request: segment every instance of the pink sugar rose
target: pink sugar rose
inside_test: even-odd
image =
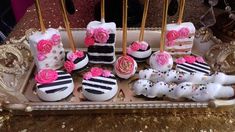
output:
[[[195,63],[196,59],[194,56],[191,56],[187,55],[189,56],[184,56],[184,58],[186,61],[186,62],[191,64]]]
[[[90,29],[88,29],[86,33],[86,37],[92,37],[94,34],[94,30]]]
[[[88,72],[84,74],[83,77],[85,80],[88,80],[92,78],[92,73],[90,72]]]
[[[42,71],[41,69],[35,77],[35,79],[38,83],[42,84],[46,84],[51,83],[57,79],[58,77],[58,73],[55,71],[51,69],[42,69]]]
[[[134,53],[133,52],[131,48],[129,46],[127,49],[127,53],[130,54]]]
[[[84,42],[87,47],[94,45],[95,42],[94,38],[90,37],[86,37]]]
[[[102,76],[105,77],[110,77],[111,75],[111,71],[107,70],[103,70]]]
[[[146,50],[148,49],[149,44],[147,42],[143,41],[141,41],[140,44],[140,49],[145,51]]]
[[[54,34],[51,39],[52,39],[54,45],[56,45],[60,44],[61,39],[60,36],[61,35],[55,34]]]
[[[160,65],[162,66],[168,64],[170,56],[169,55],[169,54],[162,52],[164,53],[158,53],[156,56],[156,62]]]
[[[52,45],[53,45],[52,41],[46,40],[40,40],[37,45],[37,48],[38,52],[42,54],[46,54],[50,53],[50,52],[52,49]]]
[[[69,53],[68,60],[73,61],[74,61],[78,58],[77,57],[75,53],[71,53],[70,55]]]
[[[205,63],[205,59],[204,61],[203,57],[199,56],[197,58],[196,56],[196,61],[201,63]]]
[[[66,71],[70,73],[74,70],[75,66],[73,62],[71,61],[66,61],[64,64],[64,69],[65,67]]]
[[[186,60],[185,59],[181,57],[181,58],[176,59],[175,62],[178,64],[182,64],[186,62]]]
[[[170,47],[174,46],[175,42],[173,39],[172,41],[168,41],[166,42],[166,46]]]
[[[134,51],[138,51],[140,48],[140,43],[137,41],[133,42],[130,46],[131,50]]]
[[[44,61],[42,60],[46,59],[46,56],[40,53],[37,55],[37,59],[40,61]]]
[[[98,28],[94,30],[94,39],[98,42],[102,43],[106,43],[109,38],[109,32],[106,30],[102,28]]]
[[[92,68],[90,69],[92,70],[90,70],[92,74],[93,77],[100,76],[102,75],[103,71],[103,69],[102,68],[94,67]]]
[[[83,58],[84,56],[84,52],[82,51],[76,51],[75,54],[78,58]]]
[[[166,35],[166,37],[168,41],[172,41],[178,38],[179,37],[179,33],[175,30],[170,30],[172,31],[168,31]]]
[[[185,38],[189,37],[189,33],[190,33],[189,29],[184,27],[185,28],[182,28],[178,31],[180,39],[181,38]]]

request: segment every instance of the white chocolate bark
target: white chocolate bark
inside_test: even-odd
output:
[[[50,53],[44,54],[45,59],[41,60],[38,59],[38,55],[40,54],[37,48],[38,42],[42,40],[48,40],[52,41],[52,36],[55,35],[55,34],[60,36],[60,34],[58,30],[56,29],[51,28],[47,29],[45,33],[40,32],[36,32],[32,35],[29,37],[29,41],[32,54],[33,54],[35,63],[38,69],[38,70],[45,69],[51,69],[55,70],[60,68],[63,66],[64,62],[65,55],[63,45],[61,41],[61,39],[58,45],[53,45],[51,50]]]
[[[193,46],[194,37],[195,35],[195,31],[196,31],[194,26],[193,23],[189,22],[183,22],[185,23],[181,23],[180,25],[176,23],[172,24],[167,24],[166,29],[166,34],[171,31],[174,30],[178,31],[183,28],[185,28],[189,29],[189,36],[187,37],[176,37],[178,38],[174,40],[173,45],[174,46],[168,46],[167,42],[168,43],[169,43],[167,38],[166,36],[165,47],[166,51],[173,55],[178,55],[191,54],[191,50]]]
[[[94,42],[96,43],[92,46],[88,47],[88,51],[89,61],[90,63],[101,64],[112,64],[115,62],[116,58],[115,54],[115,50],[116,32],[116,24],[113,22],[107,23],[103,23],[99,21],[91,21],[87,26],[87,30],[93,30],[98,28],[102,28],[108,31],[109,31],[109,38],[107,43],[102,43]]]

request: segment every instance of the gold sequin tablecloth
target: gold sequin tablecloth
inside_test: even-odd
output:
[[[225,107],[227,108],[209,109],[168,109],[146,110],[125,112],[125,110],[117,112],[111,110],[99,113],[95,111],[90,111],[85,113],[81,112],[72,112],[68,115],[63,115],[63,112],[58,115],[47,115],[45,111],[43,115],[29,114],[22,116],[14,116],[10,113],[2,113],[0,117],[0,131],[3,132],[19,132],[17,131],[26,132],[65,132],[69,131],[82,132],[91,131],[89,132],[98,131],[106,131],[115,132],[113,131],[123,132],[127,131],[134,132],[143,132],[147,131],[154,132],[159,131],[166,132],[171,131],[190,132],[188,131],[211,132],[227,132],[235,131],[235,111],[234,107]],[[93,5],[99,0],[74,0],[78,9],[74,15],[68,17],[70,18],[72,27],[85,27],[88,22],[94,19],[93,13],[94,11]],[[56,27],[63,26],[63,23],[57,1],[55,0],[41,0],[43,7],[43,14],[46,19],[45,23],[47,27]],[[32,28],[39,28],[39,27],[34,5],[27,10],[25,15],[13,30],[9,37],[21,37],[27,29]],[[192,21],[197,25],[199,22],[199,17],[209,8],[202,5],[200,0],[194,0],[187,3],[186,10],[190,10],[185,12],[185,20]],[[147,26],[151,27],[160,25],[161,15],[161,4],[156,4],[161,0],[151,0]],[[89,5],[90,3],[90,8],[79,8]],[[172,18],[169,21],[176,19]],[[84,19],[77,19],[81,17]]]

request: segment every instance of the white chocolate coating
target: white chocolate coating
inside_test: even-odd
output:
[[[170,56],[168,62],[168,63],[163,65],[159,64],[158,63],[156,60],[156,56],[162,52],[158,51],[154,53],[153,53],[150,58],[150,67],[159,71],[164,72],[170,70],[173,66],[173,59],[171,55],[167,52],[165,51],[162,53],[167,54]]]
[[[87,54],[84,53],[85,57],[86,58],[84,58],[75,64],[74,62],[75,66],[74,70],[78,70],[82,69],[86,67],[89,61]],[[67,60],[68,58],[72,53],[72,51],[69,51],[67,54],[66,58],[67,56]]]
[[[51,37],[55,34],[60,36],[60,34],[58,30],[56,29],[50,28],[48,29],[47,29],[45,33],[39,32],[35,32],[33,35],[29,36],[29,42],[31,50],[32,53],[34,57],[34,61],[38,69],[38,70],[45,69],[51,69],[55,70],[60,68],[63,66],[65,55],[63,45],[61,41],[60,40],[60,44],[52,46],[52,48],[51,52],[45,55],[45,59],[40,61],[38,59],[38,54],[39,54],[37,49],[37,45],[40,40],[51,40]]]
[[[133,68],[130,73],[131,74],[125,74],[121,73],[117,68],[116,70],[116,65],[119,65],[118,62],[121,58],[122,59],[123,56],[122,56],[118,58],[115,64],[114,69],[117,76],[123,79],[128,79],[134,75],[137,70],[137,64],[136,62],[133,58],[129,57],[133,60],[134,64]]]

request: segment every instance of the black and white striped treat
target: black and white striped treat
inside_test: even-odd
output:
[[[73,92],[74,86],[73,80],[71,76],[71,75],[63,71],[59,70],[55,71],[58,73],[58,78],[54,81],[51,83],[45,84],[41,84],[37,83],[36,88],[37,96],[38,94],[39,98],[45,101],[58,101],[63,99],[67,97]]]
[[[176,66],[176,70],[182,71],[188,73],[197,72],[204,73],[209,75],[211,74],[211,70],[209,65],[205,62],[204,63],[202,62],[195,61],[195,62],[191,64],[186,62],[181,64],[177,64]]]
[[[108,23],[104,23],[97,21],[92,21],[87,25],[87,29],[89,30],[93,30],[98,28],[102,28],[108,31],[109,31],[109,37],[106,43],[101,43],[97,41],[95,41],[94,45],[88,47],[88,52],[87,50],[90,64],[91,63],[100,64],[112,64],[115,62],[116,58],[115,54],[115,50],[116,32],[116,24],[112,22]]]
[[[111,76],[107,77],[100,76],[96,77],[93,77],[88,80],[85,80],[85,78],[82,82],[82,90],[83,94],[88,100],[95,101],[105,101],[110,99],[114,97],[116,94],[118,90],[118,88],[116,78],[112,73]]]

